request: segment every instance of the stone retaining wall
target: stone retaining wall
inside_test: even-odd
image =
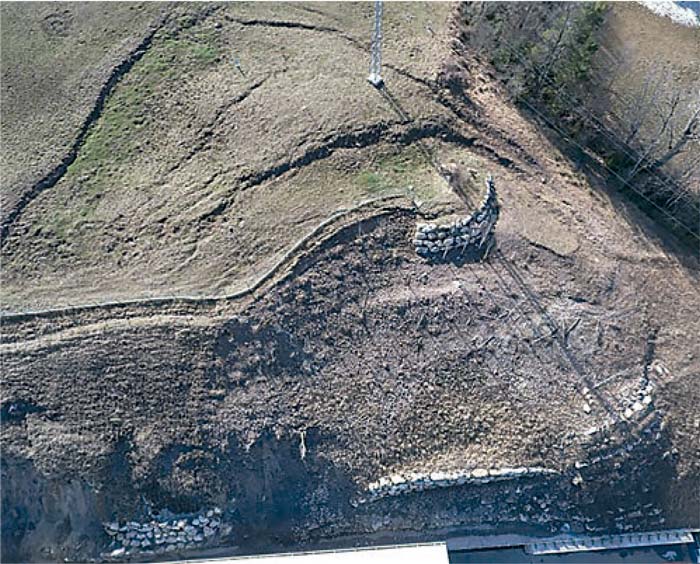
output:
[[[498,481],[517,479],[559,473],[555,470],[539,467],[517,467],[515,468],[501,468],[465,470],[443,472],[439,471],[429,473],[411,473],[404,475],[398,474],[381,478],[377,481],[369,484],[366,490],[366,495],[356,500],[354,505],[370,502],[389,496],[395,496],[408,493],[471,484],[483,484]]]
[[[654,401],[654,392],[656,385],[646,372],[639,380],[637,386],[629,393],[617,400],[618,405],[614,407],[612,414],[607,415],[602,423],[584,430],[583,434],[594,439],[596,435],[601,436],[620,424],[635,423],[642,419],[655,410]],[[597,401],[593,396],[588,387],[584,387],[582,391],[587,403],[583,406],[587,414],[591,410],[590,405],[594,405]],[[653,370],[661,376],[668,375],[669,371],[663,364],[657,362],[647,368]]]
[[[142,523],[134,521],[127,522],[122,525],[117,522],[104,523],[105,532],[113,539],[107,552],[101,556],[110,559],[118,559],[135,555],[148,556],[181,550],[191,549],[201,547],[221,533],[222,528],[222,510],[216,507],[207,511],[169,520],[155,519]]]
[[[423,257],[446,257],[450,252],[457,251],[464,253],[483,249],[491,237],[499,216],[499,206],[493,181],[489,176],[486,182],[487,190],[483,201],[478,210],[467,217],[448,224],[439,225],[419,223],[416,227],[416,233],[414,239],[415,251]]]

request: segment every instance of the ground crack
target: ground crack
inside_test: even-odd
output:
[[[0,227],[0,239],[5,246],[10,228],[30,203],[44,191],[53,187],[59,182],[76,159],[80,150],[86,139],[92,126],[98,121],[102,114],[107,100],[118,83],[145,54],[151,45],[156,33],[166,24],[166,18],[162,18],[130,53],[114,68],[100,90],[94,105],[80,129],[68,152],[57,166],[25,192],[14,207],[7,215]]]
[[[361,129],[340,134],[327,138],[319,145],[308,149],[299,157],[276,164],[264,170],[250,173],[239,177],[236,182],[241,190],[246,190],[329,157],[338,149],[361,149],[383,142],[396,145],[409,145],[424,139],[433,138],[446,142],[468,147],[496,161],[503,166],[508,167],[517,172],[523,172],[513,161],[497,153],[494,149],[480,141],[478,137],[466,136],[447,123],[429,121],[391,130],[399,124],[392,123],[380,123]],[[217,206],[215,216],[225,212],[231,203],[231,199],[227,199]]]
[[[256,82],[240,94],[221,106],[217,111],[212,120],[200,130],[199,138],[188,154],[173,165],[165,172],[165,176],[170,175],[187,163],[198,153],[205,148],[213,136],[214,132],[222,117],[233,107],[247,99],[253,92],[262,86],[268,80],[269,76]]]
[[[239,18],[228,15],[224,15],[226,20],[237,23],[244,26],[254,26],[275,27],[291,29],[300,29],[314,31],[324,32],[343,33],[336,28],[303,23],[285,20],[248,19]]]
[[[273,27],[292,29],[298,29],[317,32],[334,34],[349,42],[356,48],[366,53],[370,54],[370,47],[368,43],[359,40],[346,33],[340,29],[328,26],[324,26],[284,20],[248,19],[237,18],[226,14],[225,19],[243,26],[250,26]],[[415,82],[435,92],[435,85],[428,80],[418,77],[403,69],[389,63],[383,62],[384,66],[390,69],[398,74]]]
[[[0,226],[0,247],[4,247],[7,243],[10,230],[12,226],[30,203],[46,190],[56,185],[66,173],[68,169],[75,161],[94,124],[100,119],[107,101],[120,81],[147,52],[156,36],[170,22],[170,13],[160,16],[156,22],[152,24],[149,32],[140,42],[118,65],[113,68],[109,76],[102,86],[99,92],[92,109],[85,119],[67,154],[50,172],[37,182],[28,190],[24,192],[13,208],[7,214]],[[214,5],[201,12],[198,18],[189,22],[191,26],[210,16],[220,8]]]
[[[437,122],[428,122],[421,124],[417,124],[402,131],[391,131],[391,124],[385,123],[379,123],[367,128],[340,134],[327,140],[321,145],[308,150],[298,158],[278,164],[262,171],[241,177],[240,181],[246,189],[260,184],[270,179],[278,177],[291,170],[301,168],[328,157],[337,149],[346,148],[364,148],[384,141],[391,144],[407,145],[419,140],[427,138],[439,138],[445,141],[461,144],[467,146],[472,146],[477,142],[477,138],[465,136],[446,124]]]

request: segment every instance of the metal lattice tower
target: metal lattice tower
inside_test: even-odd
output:
[[[383,4],[381,0],[375,0],[375,24],[372,38],[370,72],[367,80],[374,86],[378,88],[382,85],[383,79],[381,76],[381,51],[382,29],[382,24]]]

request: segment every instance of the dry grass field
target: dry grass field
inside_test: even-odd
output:
[[[432,79],[444,48],[425,27],[444,27],[449,5],[411,11],[389,6],[386,15],[386,75],[396,98],[413,112],[418,120],[405,125],[377,91],[366,87],[368,28],[373,14],[371,5],[332,6],[325,15],[293,5],[285,8],[293,13],[275,17],[281,7],[235,5],[193,7],[192,13],[171,15],[156,33],[146,53],[118,83],[82,143],[76,159],[54,187],[37,195],[14,223],[4,253],[6,310],[23,309],[167,294],[222,293],[240,289],[295,242],[336,209],[389,192],[413,193],[422,200],[449,197],[422,153],[409,145],[412,137],[435,140],[437,130],[450,130],[454,123],[422,81]],[[292,26],[274,25],[288,17]],[[43,136],[31,135],[34,144]]]

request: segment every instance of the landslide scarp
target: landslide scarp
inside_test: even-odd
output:
[[[387,96],[366,85],[362,39],[372,16],[370,5],[329,4],[310,12],[297,5],[231,4],[156,34],[149,49],[120,81],[66,176],[30,204],[5,251],[2,384],[3,498],[3,560],[85,559],[114,548],[101,523],[191,519],[220,508],[222,524],[210,542],[244,552],[352,543],[351,539],[420,540],[463,532],[596,533],[695,525],[697,421],[697,266],[674,241],[602,184],[584,177],[531,120],[509,103],[485,66],[451,47],[446,8],[411,3],[407,12],[387,6]],[[450,222],[471,212],[488,172],[494,175],[501,210],[494,246],[482,263],[457,260],[425,262],[411,244],[417,221]],[[443,166],[459,173],[465,189],[460,198],[442,177]],[[193,555],[205,545],[192,541],[173,556]]]
[[[569,522],[582,532],[614,529],[614,517],[630,514],[636,528],[656,527],[675,518],[665,498],[664,476],[672,476],[677,459],[655,399],[671,381],[683,381],[685,373],[668,374],[664,369],[669,353],[654,321],[634,307],[638,297],[627,289],[634,279],[635,265],[619,267],[556,255],[523,241],[505,226],[499,234],[499,253],[486,263],[428,265],[414,255],[409,242],[415,216],[402,212],[346,227],[298,265],[292,275],[249,304],[232,310],[221,309],[205,324],[122,327],[71,342],[57,341],[24,354],[20,347],[4,355],[8,373],[4,401],[29,398],[44,410],[3,426],[3,441],[18,460],[31,459],[43,476],[79,476],[97,490],[96,498],[120,501],[90,513],[91,522],[135,519],[144,514],[144,498],[157,510],[188,512],[219,505],[232,529],[222,541],[254,550],[262,546],[290,546],[376,530],[425,532],[444,527],[474,530],[488,526],[517,531],[523,522],[546,534]],[[472,484],[356,505],[368,483],[390,474],[504,467],[542,467],[554,472],[550,477],[484,485]],[[627,413],[640,391],[653,400],[641,412]],[[21,531],[26,547],[43,545],[30,527]],[[110,480],[117,456],[126,488]],[[21,495],[6,502],[20,511],[30,511]],[[657,342],[651,359],[646,351],[650,333]],[[674,344],[688,351],[689,341]],[[376,523],[377,511],[388,519]],[[212,315],[205,309],[192,317]]]

